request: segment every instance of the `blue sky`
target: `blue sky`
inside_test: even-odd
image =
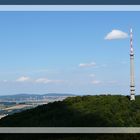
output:
[[[139,30],[140,21],[138,20],[140,16],[140,12],[0,12],[0,95],[24,93],[32,93],[41,94],[53,92],[58,93],[90,94],[100,94],[104,93],[119,94],[129,94],[130,68],[129,61],[129,49],[130,51],[129,30],[131,26],[133,28],[134,36],[135,68],[136,94],[140,94],[140,63],[139,61],[140,43],[139,39],[140,35],[140,28]],[[128,37],[117,39],[106,40],[105,38],[113,29],[128,34]]]

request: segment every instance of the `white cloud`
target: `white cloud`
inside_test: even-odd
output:
[[[96,66],[96,63],[94,62],[90,62],[92,63],[83,63],[79,64],[79,67],[92,67]]]
[[[29,80],[31,80],[30,77],[24,76],[19,77],[16,81],[19,82],[31,81]]]
[[[102,82],[98,80],[94,80],[93,79],[92,84],[96,84],[96,85],[101,83]]]
[[[128,37],[128,34],[120,30],[117,30],[115,29],[113,30],[109,33],[106,35],[105,40],[109,40],[118,39],[124,39]]]
[[[40,83],[48,83],[52,80],[50,80],[46,78],[38,78],[40,79],[36,79],[35,82]]]
[[[33,79],[29,77],[25,76],[23,76],[19,77],[17,80],[16,78],[16,82],[26,82],[39,83],[47,84],[50,83],[60,83],[65,81],[61,80],[51,80],[47,78],[43,78]]]
[[[60,83],[64,81],[62,80],[51,80],[47,78],[38,78],[40,79],[36,79],[35,82],[38,83],[45,83],[43,84],[52,83]]]
[[[26,76],[22,76],[18,78],[17,79],[12,81],[13,80],[1,80],[0,82],[6,83],[11,82],[26,83],[27,81],[28,85],[30,83],[35,83],[38,84],[36,83],[40,84],[38,83],[45,84],[49,84],[47,83],[56,84],[67,82],[63,80],[61,80],[49,79],[45,77],[43,78],[44,77],[40,78],[34,78]]]

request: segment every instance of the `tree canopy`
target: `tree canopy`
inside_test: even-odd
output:
[[[0,126],[4,127],[5,126],[9,127],[13,126],[20,127],[18,126],[25,127],[78,127],[131,127],[129,126],[135,127],[139,127],[140,125],[140,96],[136,96],[136,100],[131,102],[127,96],[115,95],[97,95],[95,96],[85,96],[69,97],[62,101],[59,101],[36,107],[37,108],[27,110],[20,113],[16,113],[3,118],[0,121]]]

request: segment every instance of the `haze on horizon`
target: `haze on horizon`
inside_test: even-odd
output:
[[[140,22],[138,19],[140,12],[0,12],[0,87],[0,95],[24,93],[35,93],[37,94],[54,93],[90,94],[101,94],[105,93],[116,94],[114,93],[129,95],[130,75],[129,53],[130,47],[129,30],[132,26],[134,35],[133,40],[135,56],[135,71],[136,95],[140,93],[140,74],[139,70],[140,66],[139,60],[140,44],[139,40],[140,34],[140,27],[139,29]]]

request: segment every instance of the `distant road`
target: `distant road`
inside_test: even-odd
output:
[[[3,109],[5,110],[9,110],[22,109],[26,107],[32,107],[32,105],[17,105]]]

